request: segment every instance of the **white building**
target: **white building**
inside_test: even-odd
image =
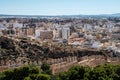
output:
[[[35,36],[36,38],[40,38],[40,29],[36,30],[35,31]]]
[[[68,39],[70,35],[70,29],[68,28],[62,28],[62,39]]]
[[[4,27],[2,23],[0,23],[0,29]]]
[[[99,42],[95,41],[92,45],[92,48],[99,48],[103,46],[104,45]]]
[[[114,26],[112,29],[113,33],[114,32],[120,31],[120,27],[118,26]]]
[[[53,31],[53,39],[63,38],[62,37],[62,28],[55,28]]]
[[[17,21],[13,23],[13,27],[16,28],[22,28],[23,27],[23,23],[18,23]]]
[[[84,31],[93,30],[93,26],[89,24],[85,24],[83,30]]]
[[[90,35],[92,34],[87,34],[85,33],[84,37],[87,39],[92,39],[90,40],[94,39],[94,36]]]
[[[56,37],[57,30],[55,28],[53,31],[53,39],[57,38]]]
[[[9,27],[9,23],[6,23],[8,22],[4,20],[2,23],[4,27]]]

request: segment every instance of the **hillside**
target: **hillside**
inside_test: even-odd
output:
[[[107,56],[101,51],[92,49],[82,49],[78,46],[73,46],[65,44],[54,44],[50,45],[47,43],[41,43],[38,41],[32,41],[25,39],[27,38],[14,39],[6,37],[0,37],[0,64],[1,70],[5,68],[1,68],[4,66],[9,67],[7,68],[22,66],[22,65],[31,64],[31,63],[36,65],[39,66],[44,62],[46,62],[51,65],[53,75],[59,72],[68,70],[71,66],[78,65],[84,65],[82,66],[88,65],[92,67],[94,67],[94,66],[106,63],[108,59],[107,60]],[[118,58],[109,58],[109,59],[114,62],[110,62],[113,64],[119,64],[119,60],[120,61]],[[58,66],[61,65],[60,67]]]
[[[33,42],[28,41],[30,40],[26,40],[23,38],[24,39],[19,39],[19,41],[16,41],[16,40],[5,37],[0,37],[0,47],[1,45],[0,53],[1,58],[8,59],[13,60],[11,59],[16,59],[20,57],[22,58],[20,59],[24,58],[29,59],[31,61],[35,59],[35,61],[38,57],[39,58],[43,60],[43,58],[54,58],[54,59],[67,57],[70,56],[76,56],[81,57],[87,55],[97,55],[101,54],[101,52],[92,50],[80,50],[74,47],[75,46],[61,45],[58,44],[50,46],[46,44],[45,45]]]

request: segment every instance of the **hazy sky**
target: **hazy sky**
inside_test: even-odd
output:
[[[67,15],[84,14],[107,14],[116,13],[120,13],[120,0],[0,0],[0,14],[8,14],[25,15]]]

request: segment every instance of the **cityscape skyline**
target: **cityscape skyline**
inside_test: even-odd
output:
[[[120,80],[120,5],[119,7],[120,0],[91,0],[34,0],[1,0],[0,5],[0,80]]]
[[[90,1],[86,0],[73,0],[75,1],[71,0],[19,0],[21,1],[17,0],[11,0],[13,1],[5,0],[1,0],[0,7],[0,14],[4,14],[17,15],[79,15],[81,14],[86,15],[105,14],[109,14],[120,13],[120,7],[119,5],[120,1],[118,0],[109,0],[111,1],[105,0],[88,0]]]

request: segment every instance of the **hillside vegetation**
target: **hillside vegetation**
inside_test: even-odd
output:
[[[76,66],[72,67],[66,72],[64,72],[54,75],[51,74],[49,65],[45,63],[43,64],[42,64],[41,68],[31,65],[21,67],[5,71],[4,72],[0,74],[0,80],[120,80],[120,65],[111,65],[107,64],[100,66],[98,66],[94,68],[80,66]]]

